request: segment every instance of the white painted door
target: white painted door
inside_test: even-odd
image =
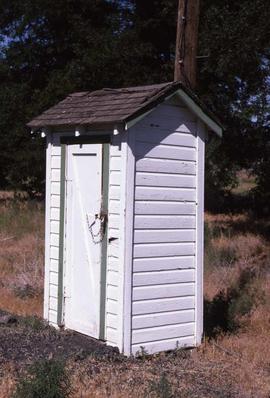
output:
[[[100,310],[101,252],[102,224],[100,219],[102,200],[102,144],[87,144],[79,145],[67,145],[67,185],[66,198],[67,208],[66,212],[65,269],[65,286],[64,290],[65,306],[65,327],[96,338],[100,338]]]

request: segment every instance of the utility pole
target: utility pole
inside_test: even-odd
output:
[[[180,81],[187,86],[193,89],[196,85],[196,67],[198,36],[199,19],[200,1],[198,0],[179,0],[178,10],[176,44],[175,58],[174,81]]]

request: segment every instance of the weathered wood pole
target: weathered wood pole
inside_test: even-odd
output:
[[[188,87],[195,88],[196,84],[196,59],[197,55],[198,35],[199,20],[200,0],[179,0],[178,9],[176,43],[175,58],[174,81],[180,81]]]

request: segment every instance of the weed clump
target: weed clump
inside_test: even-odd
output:
[[[72,391],[71,386],[70,376],[66,369],[63,362],[54,360],[43,360],[45,361],[36,362],[30,367],[27,375],[19,380],[16,390],[12,398],[66,398],[70,397]]]
[[[204,307],[204,315],[205,333],[207,337],[215,337],[222,332],[233,332],[237,330],[240,325],[239,320],[242,316],[249,314],[253,308],[259,304],[264,302],[264,292],[259,287],[256,282],[256,274],[255,270],[251,268],[247,268],[242,270],[238,279],[231,287],[226,290],[222,290],[214,297],[212,301],[205,300]]]
[[[149,388],[148,393],[158,398],[174,398],[175,396],[173,393],[171,386],[167,377],[165,373],[163,373],[160,377],[158,381],[151,381]]]

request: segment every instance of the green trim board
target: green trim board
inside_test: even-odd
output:
[[[103,144],[102,153],[102,209],[104,213],[108,214],[108,199],[109,177],[109,148],[110,136],[104,136],[97,136],[63,137],[60,138],[61,146],[60,193],[60,212],[59,235],[59,252],[58,275],[58,297],[57,320],[58,327],[62,327],[64,322],[63,315],[64,293],[64,271],[65,223],[66,191],[66,149],[67,145],[94,143],[99,143]],[[107,227],[101,247],[101,267],[100,282],[101,286],[100,291],[100,339],[105,339],[105,316],[106,294],[106,283],[107,261]]]
[[[105,325],[106,303],[106,284],[107,262],[107,243],[108,229],[106,224],[105,234],[102,241],[101,250],[101,263],[100,286],[100,339],[105,340]],[[103,144],[102,153],[102,211],[108,216],[108,202],[109,174],[109,151],[110,147],[109,144]],[[108,220],[106,220],[107,225]]]
[[[60,211],[59,234],[59,253],[58,276],[58,294],[57,323],[59,327],[63,326],[63,303],[64,299],[63,290],[63,276],[64,254],[64,237],[65,215],[65,194],[66,188],[65,184],[66,166],[66,145],[61,143],[61,160],[60,183]]]

